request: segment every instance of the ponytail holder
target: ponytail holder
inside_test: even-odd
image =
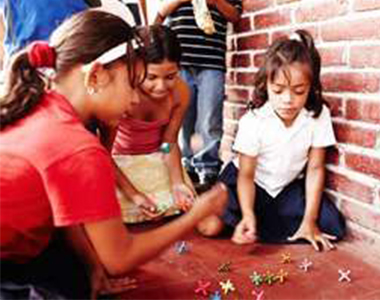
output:
[[[55,67],[56,57],[56,53],[53,47],[52,47],[47,43],[49,42],[41,41],[36,41],[31,44],[28,48],[28,60],[32,67],[37,68],[53,68]]]

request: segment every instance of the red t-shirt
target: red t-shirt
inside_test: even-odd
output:
[[[115,179],[111,159],[106,149],[102,147],[97,138],[86,130],[71,105],[62,95],[49,91],[43,97],[38,105],[31,114],[0,132],[0,236],[1,258],[19,262],[25,262],[39,254],[47,245],[55,226],[67,226],[81,223],[94,222],[113,217],[120,216],[120,208],[116,198],[115,189]]]

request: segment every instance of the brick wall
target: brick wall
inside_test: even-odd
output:
[[[328,155],[326,189],[348,218],[351,239],[380,250],[380,0],[243,0],[243,13],[240,22],[236,24],[228,38],[226,89],[227,97],[224,110],[224,134],[222,146],[222,158],[227,161],[231,155],[231,146],[237,127],[237,121],[244,112],[247,100],[251,99],[253,94],[252,81],[255,73],[262,60],[263,53],[269,44],[280,35],[287,34],[297,28],[304,28],[311,32],[321,53],[323,62],[322,80],[326,98],[330,104],[333,116],[334,127],[338,142],[337,148]]]

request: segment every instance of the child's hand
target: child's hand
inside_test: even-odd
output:
[[[140,193],[133,195],[131,200],[135,203],[144,214],[150,218],[154,219],[159,217],[165,212],[159,212],[156,206],[152,200],[147,196],[141,193]]]
[[[330,250],[335,248],[331,241],[336,239],[336,237],[325,233],[321,232],[318,227],[315,223],[308,224],[306,223],[302,223],[300,227],[297,231],[293,236],[288,238],[289,241],[294,241],[300,239],[304,239],[310,242],[316,251],[320,251],[319,244],[318,246],[319,242],[322,246],[322,250]]]
[[[232,241],[237,244],[247,244],[254,243],[256,240],[256,218],[253,216],[247,216],[242,219],[236,227],[234,233],[232,237]]]
[[[180,209],[184,211],[188,211],[192,206],[194,201],[194,196],[193,192],[186,184],[183,183],[179,184],[173,185],[172,189],[175,203]]]

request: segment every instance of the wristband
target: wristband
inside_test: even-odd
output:
[[[171,152],[170,151],[173,145],[173,143],[172,143],[165,142],[161,144],[160,147],[160,152],[167,154]]]

